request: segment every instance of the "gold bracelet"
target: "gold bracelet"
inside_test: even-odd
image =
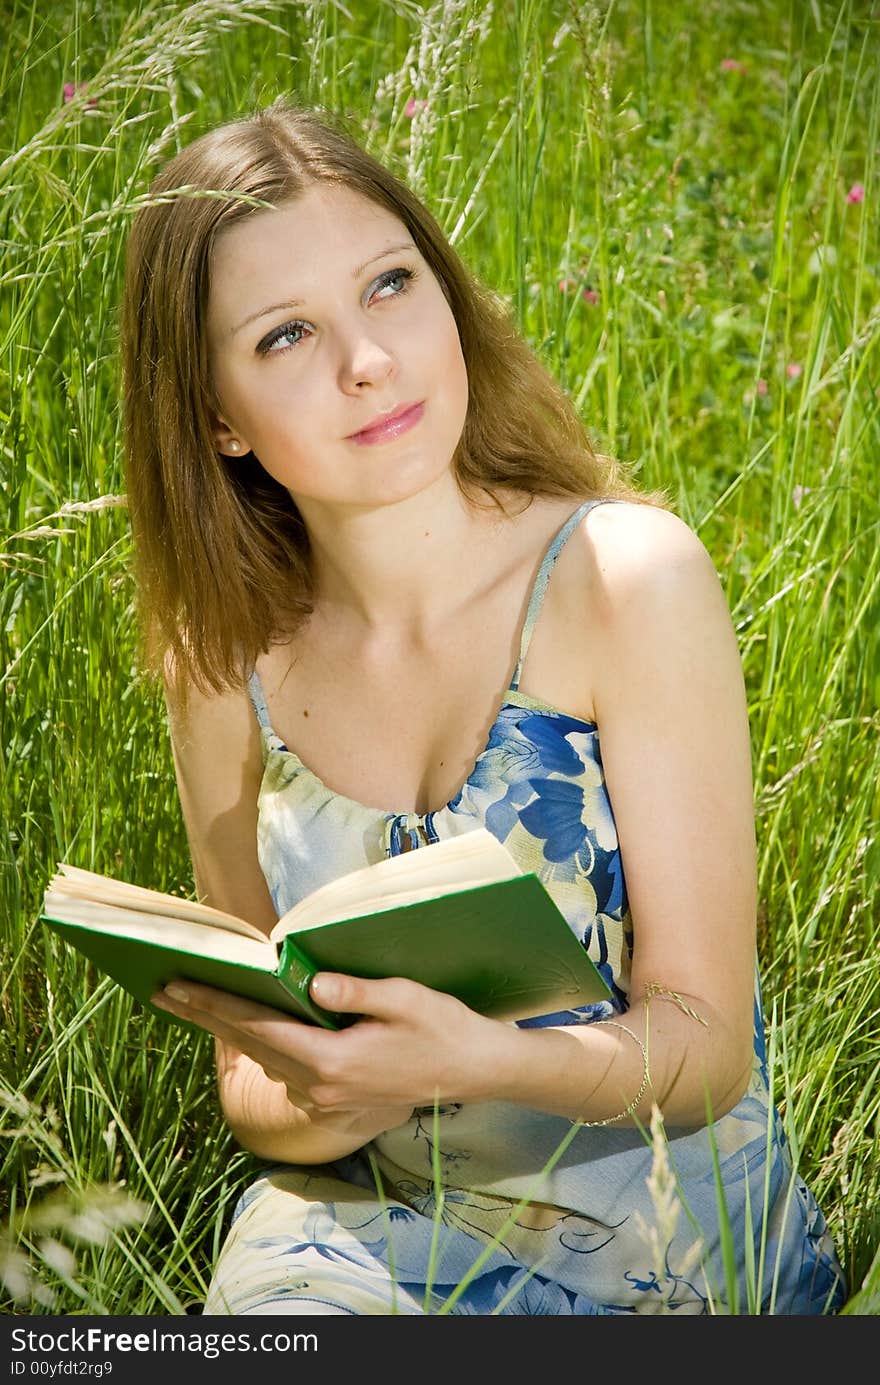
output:
[[[586,1127],[604,1127],[632,1115],[642,1100],[649,1082],[648,1058],[645,1045],[637,1034],[624,1024],[614,1021],[607,1020],[602,1022],[607,1027],[615,1027],[624,1031],[637,1043],[642,1053],[644,1064],[644,1073],[640,1087],[635,1097],[626,1108],[614,1116],[596,1121],[578,1120],[573,1123]]]

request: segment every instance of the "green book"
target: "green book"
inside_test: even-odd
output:
[[[362,868],[317,889],[280,917],[269,937],[248,922],[198,902],[155,891],[61,863],[44,894],[41,919],[150,1010],[175,1024],[182,1021],[149,1005],[149,997],[174,978],[187,978],[238,994],[333,1030],[356,1019],[321,1008],[309,997],[309,979],[321,969],[369,978],[404,977],[453,995],[478,1012],[504,1020],[530,1018],[607,999],[611,991],[536,874],[523,872],[503,845],[484,827],[463,834]]]

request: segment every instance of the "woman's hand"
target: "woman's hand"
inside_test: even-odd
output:
[[[374,1134],[405,1122],[414,1107],[440,1102],[485,1100],[493,1097],[504,1064],[512,1062],[516,1028],[478,1015],[456,999],[405,979],[367,980],[325,971],[312,979],[311,997],[325,1008],[358,1015],[355,1024],[336,1032],[300,1021],[271,1008],[189,981],[174,983],[151,999],[154,1004],[199,1026],[248,1055],[273,1080],[284,1084],[290,1101],[323,1127],[344,1129],[378,1124]]]

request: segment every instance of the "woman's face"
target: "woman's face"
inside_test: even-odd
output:
[[[295,500],[373,507],[406,498],[436,481],[448,469],[464,425],[468,396],[467,376],[455,320],[439,284],[398,218],[348,189],[319,184],[280,208],[256,214],[220,233],[212,255],[207,327],[210,375],[220,410],[214,421],[217,449],[252,466],[244,454],[252,450],[266,471],[287,488]],[[420,403],[422,415],[409,429],[366,446],[352,436],[382,415]]]

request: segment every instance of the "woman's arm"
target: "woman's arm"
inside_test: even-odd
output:
[[[589,644],[594,657],[593,697],[604,775],[615,818],[634,933],[631,1006],[625,1022],[648,1046],[653,1090],[669,1124],[704,1124],[707,1096],[715,1117],[732,1108],[744,1092],[752,1068],[757,890],[751,750],[745,690],[738,645],[724,594],[712,561],[696,535],[677,517],[654,507],[598,506],[578,536],[589,574]],[[626,1033],[567,1030],[545,1035],[544,1043],[562,1057],[576,1039],[590,1049],[603,1042],[610,1073],[620,1072],[617,1092],[626,1105],[638,1090],[643,1057]],[[536,1085],[542,1081],[538,1069],[530,1069]],[[560,1106],[570,1107],[575,1091]]]
[[[196,887],[200,898],[209,905],[246,919],[268,933],[278,919],[257,856],[257,801],[263,766],[257,722],[246,691],[207,696],[190,687],[186,715],[182,710],[176,674],[169,664],[165,671],[166,706],[179,796],[187,832]],[[406,1120],[410,1111],[351,1111],[342,1116],[309,1111],[290,1102],[287,1089],[232,1041],[216,1037],[216,1050],[219,1103],[238,1143],[259,1156],[273,1161],[321,1163],[354,1151],[380,1131]]]

